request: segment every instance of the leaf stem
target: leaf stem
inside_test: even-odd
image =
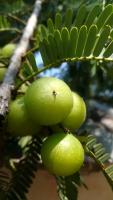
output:
[[[89,57],[84,57],[76,58],[78,57],[70,58],[64,58],[60,60],[57,60],[56,62],[49,64],[45,66],[33,73],[24,80],[19,84],[16,86],[14,90],[18,90],[21,85],[27,81],[28,81],[35,76],[48,69],[54,66],[60,65],[61,63],[66,62],[75,62],[88,61],[93,60],[103,62],[113,62],[113,58],[109,57],[110,58],[96,57],[91,56]]]

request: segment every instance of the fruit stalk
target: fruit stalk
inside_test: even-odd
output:
[[[18,45],[17,46],[13,55],[11,58],[11,60],[8,69],[6,73],[2,85],[1,83],[0,92],[0,115],[3,119],[4,118],[8,110],[8,106],[11,96],[11,92],[14,87],[14,84],[16,76],[21,67],[21,61],[23,56],[26,52],[29,44],[30,38],[31,38],[37,23],[38,17],[41,9],[41,5],[42,1],[40,0],[36,0],[33,12],[32,13],[25,28],[22,36]]]

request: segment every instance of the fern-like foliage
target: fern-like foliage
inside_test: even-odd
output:
[[[28,18],[24,16],[28,16],[28,13],[32,10],[32,6],[25,4],[23,0],[15,0],[17,1],[11,0],[6,0],[5,2],[2,0],[0,0],[0,46],[2,46],[12,41],[16,41],[19,39],[16,37],[20,34],[24,27],[21,25],[24,25],[25,27],[26,22],[24,22],[25,18],[27,19]]]
[[[32,138],[29,142],[29,143],[26,147],[25,159],[24,157],[15,168],[12,173],[12,177],[9,183],[7,191],[4,191],[4,195],[2,199],[9,200],[27,200],[27,196],[26,195],[28,192],[29,188],[31,185],[35,176],[35,172],[37,171],[39,165],[40,159],[40,155],[41,140],[38,138]]]
[[[39,49],[41,53],[44,63],[44,65],[59,63],[65,61],[71,61],[92,60],[90,59],[109,61],[113,61],[113,58],[111,57],[113,50],[113,41],[112,37],[113,33],[113,5],[109,4],[102,10],[97,4],[89,13],[85,5],[81,6],[78,11],[75,18],[73,17],[73,13],[72,9],[68,9],[66,13],[64,19],[59,12],[55,15],[55,20],[53,23],[52,19],[48,19],[47,23],[47,27],[42,25],[40,29],[40,38]]]
[[[6,14],[10,13],[17,14],[24,11],[24,13],[27,8],[28,10],[28,6],[26,9],[26,5],[25,5],[23,0],[19,0],[13,1],[15,0],[9,1],[5,1],[5,2],[1,0],[0,3],[0,14],[8,15]]]
[[[105,176],[109,183],[113,191],[113,164],[111,165],[109,165],[105,162],[107,162],[109,158],[109,154],[107,153],[106,152],[106,151],[102,144],[97,142],[96,138],[93,135],[89,135],[88,138],[88,140],[86,144],[86,151],[89,155],[89,156],[93,158],[99,166]]]
[[[0,30],[3,29],[8,29],[10,27],[10,23],[8,21],[6,16],[0,15]]]
[[[60,200],[73,200],[77,199],[78,195],[78,187],[79,187],[81,183],[80,176],[79,172],[77,172],[77,173],[71,176],[65,177],[56,177],[57,187],[57,189],[59,197]]]
[[[9,184],[10,178],[10,177],[8,173],[4,170],[1,170],[0,173],[0,197],[2,192],[4,193],[5,190],[6,192]]]
[[[3,46],[4,44],[5,42],[5,44],[9,42],[10,40],[15,39],[13,38],[18,36],[16,35],[21,33],[20,32],[18,28],[14,27],[12,27],[10,22],[9,21],[8,17],[4,15],[0,15],[0,46]]]

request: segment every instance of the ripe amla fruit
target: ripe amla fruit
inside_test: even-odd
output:
[[[42,146],[41,153],[42,160],[44,164],[50,172],[56,175],[61,176],[67,176],[71,175],[75,173],[80,169],[83,164],[84,160],[84,150],[81,144],[77,138],[71,134],[59,133],[57,133],[47,138],[44,142]]]
[[[24,97],[20,97],[10,103],[9,107],[8,120],[8,130],[11,135],[16,136],[20,136],[33,135],[39,131],[39,127],[37,124],[37,127],[35,126],[34,125],[28,117],[28,113],[27,115],[24,103]]]
[[[63,125],[64,126],[72,131],[76,130],[76,129],[80,128],[80,127],[84,121],[86,117],[86,106],[84,101],[81,96],[80,97],[77,93],[73,92],[72,91],[73,99],[73,106],[70,112],[67,117],[66,117],[62,123]]]
[[[6,45],[2,48],[1,53],[3,57],[10,57],[13,53],[15,49],[16,45],[17,44],[11,43],[10,43]]]
[[[41,78],[32,83],[32,84],[28,89],[25,95],[25,102],[26,108],[33,121],[40,124],[41,125],[53,125],[59,123],[64,120],[69,113],[72,107],[73,103],[72,93],[70,89],[67,84],[63,81],[59,79],[52,77],[43,77],[45,78]]]

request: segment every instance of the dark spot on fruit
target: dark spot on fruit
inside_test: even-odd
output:
[[[57,94],[55,90],[53,90],[53,95],[56,96]]]
[[[54,98],[56,98],[57,94],[55,90],[54,89],[52,93]]]

